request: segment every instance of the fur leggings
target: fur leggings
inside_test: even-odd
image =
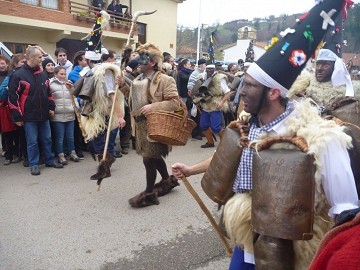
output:
[[[143,163],[145,167],[146,171],[146,188],[145,193],[149,193],[153,192],[153,190],[156,180],[157,172],[158,170],[160,174],[162,178],[163,179],[167,179],[169,176],[166,164],[163,158],[155,158],[143,157]]]

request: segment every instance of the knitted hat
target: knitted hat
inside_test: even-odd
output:
[[[127,67],[128,65],[132,70],[136,69],[139,65],[139,62],[135,59],[130,61],[127,63]]]
[[[165,56],[170,56],[170,53],[166,52],[163,52],[163,58],[167,57]]]
[[[299,18],[296,25],[281,32],[282,38],[263,55],[257,62],[252,64],[246,72],[260,83],[271,88],[276,88],[280,90],[282,96],[286,96],[287,91],[291,86],[304,67],[306,63],[315,51],[317,47],[330,25],[333,25],[335,20],[342,8],[343,4],[347,0],[318,0],[316,5],[308,12]]]
[[[53,63],[55,66],[55,64],[51,59],[47,58],[46,58],[42,61],[42,66],[44,71],[46,66],[48,63]]]
[[[207,60],[203,59],[199,59],[197,63],[199,65],[206,64],[207,62]]]

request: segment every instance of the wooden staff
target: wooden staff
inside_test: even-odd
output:
[[[218,225],[212,215],[203,202],[197,193],[193,188],[185,176],[182,179],[187,189],[191,194],[199,205],[209,220],[211,224],[215,230],[218,234],[224,245],[225,246],[228,257],[232,257],[232,250],[229,244],[221,232],[221,231]]]
[[[81,131],[82,135],[84,139],[84,142],[87,143],[86,139],[87,135],[82,125],[81,120],[81,114],[80,114],[75,102],[75,99],[76,97],[72,95],[70,89],[72,85],[68,82],[67,84],[66,82],[66,86],[69,92],[71,99],[74,110],[76,117],[77,120],[79,124],[79,127]]]

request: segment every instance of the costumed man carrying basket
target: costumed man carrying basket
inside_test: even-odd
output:
[[[234,122],[227,128],[216,152],[213,157],[193,166],[177,163],[171,165],[174,177],[187,181],[185,177],[205,171],[202,186],[207,195],[218,203],[225,204],[223,220],[228,236],[236,245],[229,269],[256,269],[276,269],[308,269],[320,241],[326,232],[330,230],[337,215],[346,209],[354,209],[358,207],[358,198],[347,149],[351,147],[351,137],[346,134],[343,127],[338,126],[335,122],[322,119],[307,99],[296,104],[288,101],[286,94],[323,37],[329,24],[332,24],[346,2],[342,0],[325,0],[319,2],[307,13],[299,19],[296,25],[255,63],[250,66],[245,76],[241,96],[244,102],[244,108],[250,119],[243,118],[235,124],[239,129],[237,139],[233,140],[233,149],[238,149],[238,162],[233,168],[218,166],[218,160],[222,159],[223,163],[232,162],[234,158],[227,155],[225,143],[229,143],[228,136],[234,129]],[[233,190],[223,190],[223,195],[216,192],[227,185]],[[228,171],[224,178],[220,176],[224,167]],[[250,145],[250,147],[239,147],[239,145]],[[230,176],[235,175],[235,179]]]
[[[140,65],[141,74],[133,80],[130,88],[129,99],[129,105],[134,124],[134,130],[136,142],[136,152],[143,157],[143,162],[146,172],[146,189],[142,192],[129,200],[129,204],[133,207],[144,207],[159,204],[158,196],[162,196],[168,193],[175,187],[179,185],[178,181],[174,177],[169,175],[164,159],[171,150],[171,142],[162,141],[157,137],[150,138],[149,131],[156,123],[151,121],[160,119],[161,115],[150,118],[151,115],[160,110],[170,112],[179,111],[181,107],[175,80],[161,72],[162,62],[162,53],[154,44],[143,44],[136,49],[139,55],[137,60]],[[173,126],[168,126],[166,122],[156,126],[161,127],[167,130],[175,130],[179,127]],[[157,171],[160,173],[162,180],[156,184]],[[124,85],[120,85],[121,91],[123,90]],[[189,131],[191,132],[193,125]]]

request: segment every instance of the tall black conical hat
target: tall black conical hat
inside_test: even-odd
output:
[[[324,49],[328,49],[335,53],[338,57],[342,58],[343,44],[343,21],[342,14],[340,14],[335,21],[335,25],[330,27],[329,31],[327,31],[325,36],[323,40],[324,44],[322,48]]]
[[[342,9],[345,0],[318,0],[316,5],[308,12],[299,18],[294,26],[285,30],[281,33],[283,37],[272,47],[254,64],[249,67],[247,73],[266,86],[271,87],[278,86],[283,93],[287,91],[291,86],[304,67],[306,63],[315,51],[319,43],[320,43],[329,27],[334,25],[337,17]]]

